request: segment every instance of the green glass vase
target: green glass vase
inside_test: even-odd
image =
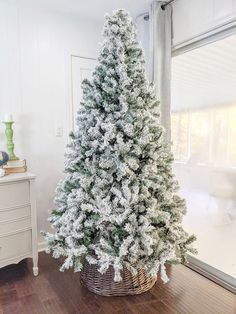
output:
[[[14,151],[13,134],[13,130],[12,126],[14,122],[15,121],[4,121],[3,123],[5,124],[6,130],[5,128],[5,133],[7,141],[7,148],[10,162],[11,161],[18,160],[19,158],[15,155]]]

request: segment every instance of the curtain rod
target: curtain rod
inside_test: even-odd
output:
[[[141,16],[143,16],[144,20],[147,21],[149,20],[149,13],[147,12],[145,13],[143,13],[137,16],[136,19]],[[165,10],[165,7],[170,4],[174,1],[176,0],[171,0],[161,5],[161,9],[164,10]]]
[[[165,10],[165,7],[170,4],[174,1],[176,0],[171,0],[161,5],[162,10]]]

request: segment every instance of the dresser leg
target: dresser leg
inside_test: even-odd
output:
[[[39,272],[38,263],[38,255],[36,252],[35,255],[33,257],[33,272],[34,276],[38,276]]]
[[[38,267],[33,267],[33,272],[34,276],[38,276],[39,272],[39,271]]]
[[[32,248],[33,268],[33,272],[34,276],[38,276],[39,271],[38,266],[38,249],[37,230],[37,224],[36,205],[35,185],[35,184],[34,180],[30,180],[30,198],[31,206],[32,226]]]

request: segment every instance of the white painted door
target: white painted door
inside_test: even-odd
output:
[[[96,59],[82,57],[76,56],[72,56],[72,64],[71,62],[72,68],[72,130],[76,129],[75,128],[75,122],[80,103],[82,99],[82,93],[81,84],[84,79],[91,79],[93,70],[95,69],[96,61]]]

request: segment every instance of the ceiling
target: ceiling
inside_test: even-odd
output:
[[[175,110],[213,106],[236,104],[236,34],[228,37],[178,56],[172,59],[172,109]]]
[[[14,2],[22,6],[33,7],[45,9],[54,10],[62,12],[72,13],[94,19],[99,20],[103,19],[105,13],[109,13],[116,9],[122,8],[127,10],[134,17],[140,14],[148,11],[149,5],[152,1],[150,0],[11,0],[8,2]]]

